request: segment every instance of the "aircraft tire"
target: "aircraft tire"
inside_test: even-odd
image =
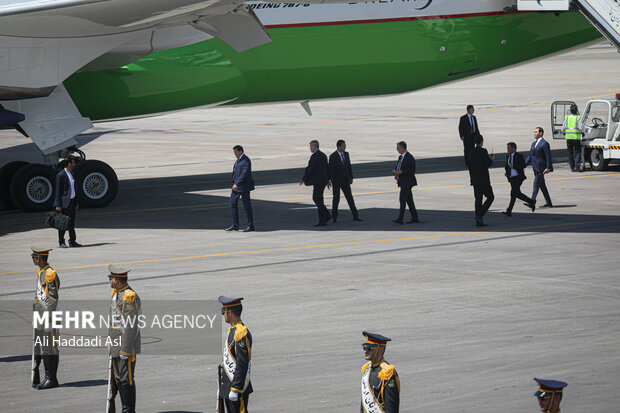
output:
[[[118,192],[118,179],[116,174],[112,168],[107,164],[98,160],[86,160],[79,163],[75,169],[76,187],[80,207],[91,208],[103,207],[111,203],[115,198]]]
[[[51,209],[54,198],[55,172],[51,167],[41,164],[27,164],[18,169],[11,180],[10,187],[11,200],[16,207],[25,211],[43,211]]]
[[[16,171],[29,163],[25,161],[13,161],[6,164],[0,168],[0,210],[8,210],[16,208],[11,199],[10,186],[11,181]]]
[[[593,148],[590,153],[590,162],[592,166],[592,169],[598,171],[602,171],[606,170],[609,164],[609,159],[604,159],[602,150],[597,148]]]

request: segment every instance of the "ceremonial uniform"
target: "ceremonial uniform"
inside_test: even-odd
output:
[[[362,377],[361,390],[362,396],[360,413],[397,413],[399,410],[400,388],[400,381],[394,365],[387,363],[384,358],[377,362],[368,361],[362,368]],[[376,334],[365,332],[363,333],[367,338],[363,345],[364,349],[370,349],[386,345],[387,341],[391,341],[389,338]]]
[[[33,375],[33,387],[40,389],[44,389],[58,387],[57,372],[59,361],[58,341],[59,337],[59,330],[41,325],[42,326],[35,326],[33,337],[33,353],[36,364]],[[41,316],[45,313],[49,313],[49,319],[51,324],[51,313],[56,310],[58,303],[59,296],[60,280],[56,272],[48,263],[37,271],[35,296],[33,306],[33,311],[37,312]],[[47,259],[50,249],[38,247],[31,247],[32,251],[31,257],[38,261],[39,256],[43,256]],[[39,384],[39,371],[38,367],[42,358],[45,369],[45,378],[43,382]]]
[[[136,355],[140,353],[141,347],[141,338],[138,317],[141,313],[141,302],[139,296],[127,283],[121,289],[113,289],[110,304],[110,324],[108,338],[111,344],[109,353],[112,360],[112,365],[117,388],[120,395],[124,413],[135,413],[136,390],[134,377],[136,361]],[[129,271],[117,266],[111,265],[108,268],[110,272],[109,278],[115,278],[126,279]]]
[[[561,413],[560,410],[559,405],[561,401],[563,392],[563,388],[567,386],[567,383],[561,381],[540,379],[538,378],[533,378],[539,385],[539,389],[533,394],[538,398],[541,410],[544,413]]]
[[[219,379],[219,392],[220,398],[224,399],[224,404],[228,413],[246,413],[249,396],[253,391],[252,385],[250,381],[251,365],[251,357],[252,335],[243,322],[239,321],[229,326],[226,341],[223,352],[223,361],[221,365],[222,372]],[[241,300],[244,298],[232,298],[221,296],[218,299],[222,305],[222,313],[224,314],[230,307],[241,306]],[[231,400],[231,394],[237,393],[236,400]]]

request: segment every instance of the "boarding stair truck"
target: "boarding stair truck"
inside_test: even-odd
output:
[[[582,154],[581,171],[587,161],[593,170],[601,171],[606,169],[611,161],[620,161],[620,93],[616,93],[616,100],[603,100],[597,99],[588,101],[580,121],[582,135],[581,142]],[[571,105],[577,105],[570,101],[557,101],[552,104],[551,111],[551,119],[553,139],[565,139],[564,132],[562,128],[565,119],[569,112]]]

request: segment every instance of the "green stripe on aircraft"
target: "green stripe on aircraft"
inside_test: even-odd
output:
[[[267,29],[274,41],[239,54],[222,42],[215,39],[180,48],[154,53],[121,69],[74,74],[64,83],[83,115],[98,120],[140,116],[214,104],[248,104],[390,94],[408,92],[460,79],[537,58],[599,39],[600,35],[580,13],[512,13],[472,17]]]

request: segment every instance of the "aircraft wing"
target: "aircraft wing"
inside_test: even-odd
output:
[[[47,96],[70,75],[80,70],[100,70],[120,67],[156,51],[183,46],[216,37],[241,52],[271,41],[262,24],[250,7],[241,0],[0,0],[0,100],[9,100]],[[286,0],[285,3],[344,3],[346,0]]]
[[[71,75],[79,71],[112,69],[121,67],[156,51],[179,47],[217,37],[239,52],[270,42],[271,38],[254,12],[244,0],[0,0],[0,115],[14,113],[26,118],[18,123],[22,133],[29,135],[45,156],[72,143],[72,137],[93,126],[89,119],[82,117],[62,84]],[[345,0],[275,0],[288,3],[345,3]]]

